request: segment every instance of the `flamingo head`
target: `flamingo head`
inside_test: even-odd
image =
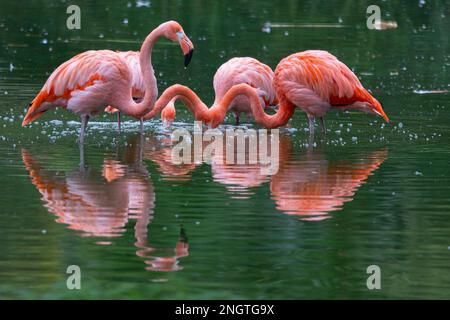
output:
[[[372,103],[366,102],[355,102],[353,105],[354,108],[363,112],[377,115],[383,118],[388,123],[389,123],[389,119],[385,112],[384,111],[380,103],[375,99],[374,98]]]
[[[193,54],[194,47],[192,42],[187,36],[179,23],[175,21],[168,21],[165,26],[165,36],[169,39],[175,42],[179,43],[185,58],[184,63],[185,67],[188,65],[192,58]]]
[[[208,127],[213,129],[218,127],[223,121],[224,120],[222,116],[221,116],[219,112],[215,112],[213,108],[211,108],[212,111],[207,122],[206,122]]]
[[[164,129],[168,129],[174,121],[176,112],[174,102],[175,99],[172,99],[161,112],[161,118],[163,122],[163,127]]]

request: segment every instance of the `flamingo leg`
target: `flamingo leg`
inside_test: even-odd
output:
[[[80,161],[80,164],[79,164],[81,172],[84,172],[85,168],[85,164],[84,151],[84,146],[83,144],[79,144]]]
[[[313,137],[314,136],[314,132],[315,118],[314,116],[308,114],[309,128],[309,133],[311,134],[309,135]]]
[[[237,112],[234,113],[235,119],[235,125],[239,125],[240,124],[239,113]]]
[[[144,133],[144,128],[143,119],[141,116],[140,121],[140,134],[143,135]]]
[[[85,144],[84,143],[84,138],[86,131],[87,126],[89,119],[89,115],[82,115],[81,118],[81,123],[80,134],[78,139],[78,143],[81,145]]]
[[[122,112],[118,111],[117,116],[118,129],[118,133],[122,132],[121,131],[121,113]]]
[[[326,127],[324,117],[320,117],[320,121],[321,129],[322,134],[325,135],[327,130],[326,131]]]

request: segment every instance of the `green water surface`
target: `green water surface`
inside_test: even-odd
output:
[[[450,286],[450,178],[449,137],[450,1],[155,1],[78,1],[81,11],[81,30],[68,30],[66,25],[68,1],[25,1],[1,1],[0,12],[0,298],[50,299],[59,298],[200,299],[411,298],[449,298]],[[308,137],[306,115],[298,109],[287,127],[280,130],[280,168],[276,176],[262,176],[257,166],[221,166],[204,163],[176,166],[170,162],[170,134],[162,130],[159,118],[146,122],[144,138],[138,135],[138,122],[126,117],[122,134],[118,137],[114,115],[102,114],[91,121],[83,151],[75,143],[80,123],[77,117],[64,110],[49,111],[30,127],[20,127],[26,108],[52,71],[60,64],[80,52],[92,49],[138,50],[145,36],[160,23],[172,19],[179,21],[196,47],[192,63],[185,70],[179,46],[162,39],[154,48],[153,62],[160,92],[175,82],[189,86],[208,104],[215,100],[211,81],[217,68],[233,56],[252,56],[274,68],[280,59],[295,52],[311,49],[328,50],[349,66],[382,104],[391,121],[388,125],[375,116],[352,112],[330,112],[327,118],[328,131],[325,139],[317,135],[314,148],[307,147]],[[396,21],[396,29],[369,30],[366,25],[366,7],[378,3],[383,21]],[[82,270],[81,290],[67,290],[67,266],[78,265]],[[378,265],[381,269],[381,290],[367,290],[367,266]],[[174,128],[192,128],[192,116],[180,105]],[[259,128],[249,121],[242,127]],[[226,125],[234,124],[230,115]]]

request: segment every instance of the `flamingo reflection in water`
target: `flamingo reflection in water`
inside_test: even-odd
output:
[[[347,160],[328,160],[324,154],[315,150],[308,150],[298,158],[294,159],[291,152],[283,152],[280,148],[280,167],[278,173],[271,178],[270,189],[272,198],[275,202],[277,209],[287,214],[301,216],[303,220],[315,221],[329,218],[329,212],[342,210],[345,203],[353,200],[356,192],[381,165],[387,158],[388,154],[387,149],[383,149],[364,154],[358,155],[358,160],[353,161]]]
[[[126,230],[126,226],[129,220],[136,220],[134,231],[136,240],[136,254],[144,260],[147,270],[156,271],[176,271],[183,268],[179,264],[179,258],[189,256],[189,247],[185,233],[182,228],[177,243],[170,256],[155,256],[155,251],[161,252],[162,250],[151,246],[148,240],[148,226],[153,217],[155,194],[149,173],[142,163],[142,139],[138,139],[138,143],[129,145],[125,151],[124,162],[113,159],[104,159],[102,170],[97,170],[84,164],[84,148],[80,145],[80,156],[81,164],[80,169],[61,175],[57,172],[44,169],[39,160],[31,155],[29,151],[22,149],[22,156],[23,162],[48,211],[57,217],[56,222],[67,225],[69,229],[80,231],[80,236],[100,238],[96,244],[107,245],[112,243],[112,239],[122,236]],[[170,251],[173,249],[164,249],[163,251]]]
[[[341,210],[346,202],[352,201],[357,190],[365,183],[368,178],[387,158],[388,153],[387,149],[383,149],[364,154],[358,154],[358,161],[340,160],[328,160],[320,150],[308,149],[299,157],[294,157],[294,149],[289,135],[280,135],[279,148],[279,171],[272,176],[265,176],[260,173],[261,164],[225,164],[225,158],[221,164],[212,163],[212,171],[214,180],[225,185],[229,191],[233,192],[233,198],[248,198],[253,194],[252,190],[270,180],[270,191],[271,197],[275,202],[276,209],[286,214],[300,216],[302,220],[314,221],[329,218],[329,212]],[[249,160],[248,150],[245,158]]]
[[[161,174],[163,180],[170,181],[189,181],[191,178],[191,172],[195,169],[198,164],[194,162],[193,155],[191,158],[190,163],[176,164],[172,161],[172,157],[173,143],[170,136],[162,135],[164,136],[156,136],[152,135],[146,137],[145,143],[143,149],[143,159],[150,160],[157,165],[157,169]]]

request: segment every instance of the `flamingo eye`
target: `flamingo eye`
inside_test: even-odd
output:
[[[176,34],[179,40],[182,40],[184,37],[184,33],[182,31],[178,31],[177,33],[176,31]]]

